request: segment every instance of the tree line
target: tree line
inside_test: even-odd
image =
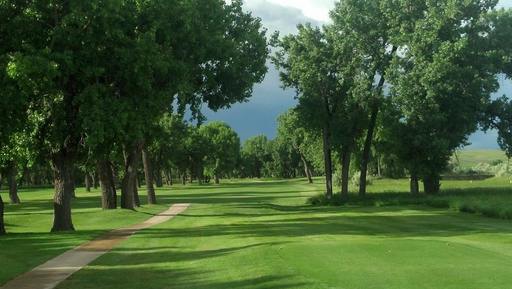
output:
[[[512,10],[496,9],[497,0],[414,1],[410,0],[339,1],[331,13],[331,23],[322,27],[299,25],[297,34],[282,36],[275,34],[269,42],[259,19],[242,10],[242,1],[204,0],[138,0],[46,1],[7,0],[0,3],[0,172],[7,181],[11,203],[18,203],[17,184],[44,185],[52,182],[55,186],[53,231],[73,230],[71,204],[76,186],[101,187],[103,209],[133,209],[141,204],[137,189],[144,182],[150,204],[158,202],[154,187],[175,181],[220,182],[220,178],[305,177],[313,183],[313,176],[326,176],[326,196],[333,199],[334,183],[339,183],[343,201],[348,197],[350,175],[358,176],[359,195],[366,195],[367,175],[374,174],[393,177],[410,176],[412,193],[419,193],[419,181],[423,182],[425,193],[438,193],[441,175],[454,151],[467,143],[469,135],[479,128],[499,130],[499,145],[512,157],[510,128],[512,105],[506,97],[494,100],[490,97],[498,88],[498,76],[511,76],[512,58],[511,49]],[[221,122],[206,123],[201,111],[204,105],[215,111],[250,98],[253,85],[264,78],[268,54],[280,73],[283,86],[296,90],[297,106],[279,117],[276,137],[255,136],[242,143],[233,129]],[[0,233],[4,233],[3,203],[0,199]],[[189,113],[193,121],[184,120]]]
[[[512,107],[507,99],[493,100],[490,96],[499,89],[498,79],[500,75],[511,76],[512,55],[511,50],[512,10],[496,9],[497,0],[414,1],[404,0],[382,0],[372,1],[342,0],[330,11],[331,24],[315,27],[309,24],[299,26],[297,33],[282,37],[277,34],[271,39],[275,50],[272,56],[273,63],[279,68],[283,86],[296,90],[297,105],[294,109],[297,125],[316,138],[322,139],[324,172],[326,177],[326,192],[328,199],[333,197],[333,167],[339,167],[341,182],[341,197],[344,201],[348,196],[350,169],[360,171],[359,194],[365,196],[369,164],[376,159],[380,170],[382,162],[388,164],[390,174],[394,168],[403,168],[410,177],[410,189],[413,194],[419,193],[419,181],[423,182],[425,192],[431,194],[439,192],[441,175],[454,151],[468,142],[468,136],[479,128],[499,130],[499,143],[510,155],[510,116]]]
[[[262,81],[267,69],[265,64],[268,53],[266,33],[259,19],[244,11],[241,1],[203,0],[162,0],[140,1],[135,0],[46,1],[9,0],[0,2],[0,156],[0,160],[9,177],[12,190],[17,167],[45,168],[50,163],[51,171],[32,174],[42,179],[50,177],[55,187],[53,232],[74,230],[71,211],[71,204],[75,187],[74,173],[77,168],[88,173],[95,171],[102,189],[102,205],[104,209],[118,208],[115,178],[119,179],[121,194],[120,208],[133,209],[139,202],[136,190],[138,169],[141,159],[144,165],[149,204],[156,202],[153,185],[152,166],[166,165],[159,158],[170,149],[167,144],[173,140],[162,138],[166,134],[176,138],[173,120],[189,110],[197,121],[202,122],[201,107],[205,105],[214,110],[226,108],[251,96],[253,84]],[[0,199],[0,233],[4,233],[3,203]],[[222,160],[211,167],[215,174],[226,165]],[[205,134],[216,133],[216,126],[210,131],[200,131]],[[194,133],[191,133],[190,143],[195,145]],[[195,156],[192,148],[190,159]]]

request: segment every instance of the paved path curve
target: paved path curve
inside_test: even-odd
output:
[[[54,288],[61,282],[79,270],[110,250],[121,242],[140,230],[148,228],[167,221],[186,210],[190,204],[175,204],[166,211],[155,216],[141,223],[124,228],[114,230],[107,233],[94,240],[70,250],[54,258],[26,273],[21,275],[5,284],[0,289],[50,289]]]

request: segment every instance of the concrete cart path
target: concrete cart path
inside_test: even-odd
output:
[[[141,223],[124,228],[114,230],[107,233],[92,241],[88,242],[66,252],[61,255],[54,258],[26,273],[21,275],[5,284],[0,289],[52,289],[67,278],[102,255],[108,252],[114,247],[138,231],[144,229],[166,222],[187,209],[190,204],[175,204],[166,211],[159,214]]]

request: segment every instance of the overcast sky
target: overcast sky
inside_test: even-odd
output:
[[[221,120],[226,122],[234,128],[243,140],[255,135],[264,134],[271,138],[275,137],[276,121],[278,115],[295,105],[294,92],[289,90],[283,91],[280,86],[279,75],[269,63],[269,71],[263,83],[255,85],[253,96],[249,102],[235,105],[228,110],[216,112],[206,111],[208,120]],[[271,32],[279,30],[282,35],[296,32],[296,24],[310,22],[316,25],[320,25],[329,21],[329,12],[334,6],[335,0],[245,0],[245,7],[256,16],[261,18],[264,26]],[[487,134],[477,133],[471,137],[472,148],[496,148],[496,133]],[[512,95],[512,85],[510,80],[500,80],[502,87],[498,93],[500,96],[504,94]],[[500,0],[500,7],[512,7],[512,0]]]

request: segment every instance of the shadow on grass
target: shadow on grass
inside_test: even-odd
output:
[[[290,214],[284,218],[274,218],[270,220],[258,220],[248,221],[232,224],[213,224],[188,228],[153,229],[149,229],[139,232],[149,238],[195,238],[228,236],[245,237],[265,237],[286,238],[293,237],[350,235],[359,236],[374,236],[386,238],[411,237],[445,237],[484,233],[497,233],[508,234],[512,233],[512,227],[498,224],[491,226],[478,224],[478,220],[460,216],[455,213],[440,211],[436,213],[431,211],[423,214],[419,211],[413,211],[409,214],[405,212],[393,213],[386,209],[375,210],[364,215],[359,215],[360,210],[356,209],[351,211],[357,215],[345,214],[336,214],[325,216],[303,216],[299,213],[290,218]],[[185,219],[189,216],[181,216]]]
[[[110,253],[110,257],[104,258],[98,263],[102,266],[114,266],[119,265],[118,258],[123,258],[122,266],[157,264],[160,263],[174,263],[186,261],[196,261],[224,256],[245,250],[260,247],[281,245],[289,242],[263,242],[265,243],[248,244],[248,245],[207,250],[201,250],[187,251],[182,248],[169,246],[161,247],[149,247],[133,249],[121,248],[117,248]]]
[[[227,247],[216,249],[187,251],[182,248],[170,247],[150,247],[133,249],[123,248],[118,248],[82,270],[57,288],[108,288],[114,283],[116,288],[195,288],[199,289],[224,288],[295,288],[306,284],[293,281],[292,275],[265,274],[261,277],[261,272],[243,271],[247,268],[243,265],[237,268],[217,266],[214,271],[198,267],[189,267],[199,261],[215,262],[209,259],[217,258],[255,248],[284,244],[286,242],[263,242],[243,246]],[[181,262],[193,262],[185,264]],[[239,272],[237,275],[232,272]]]
[[[189,269],[175,268],[171,270],[155,267],[140,267],[134,268],[119,266],[105,268],[91,266],[80,271],[77,275],[61,284],[57,289],[68,288],[92,289],[101,288],[139,288],[154,289],[169,288],[220,289],[247,288],[245,289],[257,288],[276,289],[297,288],[306,284],[292,281],[292,275],[271,275],[252,277],[255,272],[245,272],[245,278],[230,281],[228,276],[220,276],[215,272],[197,269]],[[172,256],[164,255],[164,257],[172,258]],[[116,287],[109,287],[114,283]],[[214,278],[210,277],[213,275],[217,276]]]

